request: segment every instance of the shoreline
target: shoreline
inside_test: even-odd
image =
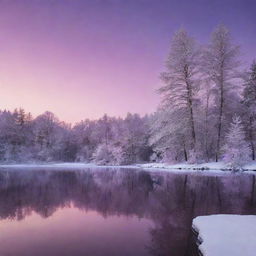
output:
[[[0,168],[60,168],[76,169],[93,168],[118,168],[122,169],[126,168],[133,169],[142,169],[150,171],[159,171],[181,173],[187,172],[190,173],[223,173],[221,174],[228,173],[235,173],[224,164],[225,163],[220,162],[216,163],[190,164],[183,163],[177,164],[155,163],[149,163],[126,165],[97,165],[93,163],[66,162],[60,163],[8,163],[0,164]],[[243,170],[237,173],[252,173],[256,174],[256,160],[244,166]]]

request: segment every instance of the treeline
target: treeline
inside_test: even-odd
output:
[[[73,126],[60,121],[52,112],[46,112],[33,119],[31,114],[26,112],[22,109],[17,109],[13,112],[7,111],[0,112],[0,160],[3,162],[29,162],[70,161],[89,162],[93,161],[101,165],[112,164],[118,165],[121,164],[127,164],[144,161],[148,161],[153,149],[148,145],[149,125],[149,116],[141,117],[136,114],[128,114],[125,119],[110,117],[105,115],[98,120],[88,120],[82,121]]]
[[[225,160],[233,167],[240,167],[251,159],[255,160],[256,102],[256,61],[251,66],[247,71],[242,69],[239,59],[239,47],[233,44],[229,31],[222,25],[215,28],[208,45],[200,45],[184,30],[179,30],[174,36],[171,43],[170,52],[166,61],[166,71],[160,75],[164,85],[159,90],[161,97],[161,104],[155,113],[149,116],[141,117],[136,114],[129,114],[124,118],[116,118],[105,115],[98,120],[85,120],[73,126],[59,121],[52,113],[47,112],[33,119],[30,114],[21,109],[13,112],[5,111],[0,112],[0,160],[9,162],[14,161],[81,161],[89,162],[93,161],[99,164],[128,164],[146,161],[180,162],[187,161],[191,163]]]

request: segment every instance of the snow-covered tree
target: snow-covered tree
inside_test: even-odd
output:
[[[105,165],[112,164],[114,155],[113,157],[109,144],[104,143],[103,144],[99,144],[96,149],[94,153],[93,152],[93,157],[92,157],[94,162],[100,165]]]
[[[98,135],[97,122],[96,120],[91,120],[87,119],[78,123],[73,127],[72,131],[77,148],[76,159],[76,161],[88,162],[91,160],[93,152],[95,151],[97,146],[100,142],[100,139]]]
[[[216,28],[217,29],[213,32],[210,44],[205,48],[202,60],[202,70],[206,77],[207,82],[210,82],[212,86],[212,91],[214,95],[215,105],[215,113],[216,119],[211,121],[216,124],[216,149],[215,158],[218,162],[220,151],[221,146],[221,142],[224,138],[224,135],[229,123],[231,122],[232,113],[236,107],[236,102],[239,102],[238,97],[238,91],[237,84],[234,79],[237,78],[237,67],[239,66],[239,62],[237,60],[238,53],[239,48],[237,46],[233,45],[230,34],[228,30],[225,26],[221,25]]]
[[[66,129],[65,124],[60,122],[56,116],[52,112],[47,111],[43,114],[38,116],[34,121],[34,134],[35,146],[34,151],[35,155],[35,159],[43,161],[52,161],[61,160],[63,156],[62,156],[64,145],[63,146],[64,141],[64,137]]]
[[[124,130],[123,137],[120,141],[123,149],[124,159],[125,163],[127,164],[139,162],[142,160],[147,160],[147,152],[148,148],[147,144],[147,133],[148,131],[147,122],[146,118],[142,118],[137,114],[131,114],[129,112],[124,120]]]
[[[162,96],[162,105],[177,113],[177,114],[173,116],[179,117],[172,121],[179,123],[182,118],[186,123],[187,130],[185,135],[191,142],[191,147],[194,148],[196,144],[195,117],[195,96],[199,87],[199,82],[197,77],[198,71],[198,48],[193,38],[189,36],[185,30],[179,30],[174,36],[171,43],[171,48],[166,64],[166,72],[162,73],[162,79],[165,84],[159,90]]]
[[[178,114],[178,112],[173,112],[168,109],[160,110],[153,115],[151,122],[151,127],[150,132],[149,145],[153,148],[155,155],[155,159],[159,161],[160,160],[167,162],[188,161],[188,154],[190,143],[186,139],[185,135],[187,131],[186,120],[180,118],[179,122],[174,122],[179,117],[174,115]]]
[[[72,130],[77,144],[77,155],[76,160],[81,161],[93,161],[99,164],[128,164],[138,162],[149,159],[151,151],[148,145],[148,117],[141,117],[137,114],[127,114],[126,118],[115,118],[105,115],[98,120],[89,121],[91,120],[83,121],[75,125]]]
[[[234,170],[240,169],[244,166],[243,165],[247,163],[250,158],[251,151],[248,143],[245,139],[245,132],[244,132],[242,123],[240,117],[236,116],[234,116],[229,130],[226,136],[226,142],[223,147],[223,160],[228,164],[230,168]]]
[[[244,84],[243,99],[242,103],[245,108],[244,119],[245,121],[248,134],[248,137],[252,151],[252,159],[255,160],[255,152],[256,126],[256,61],[254,61],[251,66],[250,70],[246,75],[244,79]]]
[[[172,156],[170,160],[181,159],[181,154],[186,161],[188,158],[188,150],[195,149],[197,140],[196,131],[196,120],[195,115],[197,100],[196,95],[199,88],[198,70],[199,58],[199,50],[197,45],[193,38],[189,36],[185,30],[179,30],[173,37],[169,54],[166,63],[166,72],[162,73],[161,75],[164,85],[159,89],[162,99],[160,108],[152,125],[151,138],[151,144],[157,146],[159,150],[168,151],[164,155]]]

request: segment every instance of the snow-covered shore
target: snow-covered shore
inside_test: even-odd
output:
[[[159,169],[172,170],[197,171],[199,170],[204,171],[230,171],[230,169],[227,164],[226,164],[222,162],[209,162],[211,163],[194,164],[182,163],[176,164],[156,163],[137,164],[136,166],[143,168]],[[252,161],[254,162],[249,163],[243,167],[244,172],[245,171],[256,171],[256,161]]]
[[[0,168],[55,168],[73,169],[96,168],[134,168],[139,169],[137,168],[153,171],[179,172],[196,172],[201,171],[199,172],[214,173],[230,173],[230,170],[227,165],[222,162],[215,163],[217,162],[198,164],[191,164],[183,163],[177,164],[155,163],[150,163],[127,165],[116,166],[110,165],[106,165],[102,166],[91,163],[65,162],[67,163],[34,163],[12,164],[0,164]],[[243,170],[247,172],[254,173],[256,174],[256,160],[244,166]]]
[[[56,169],[60,168],[69,169],[81,169],[88,168],[97,167],[97,165],[90,163],[77,163],[79,162],[74,163],[70,162],[65,162],[67,163],[25,163],[19,164],[21,163],[13,164],[0,164],[0,168],[56,168]]]
[[[135,165],[131,165],[123,166],[125,165],[119,166],[99,165],[97,165],[93,163],[89,163],[71,162],[65,162],[63,163],[25,163],[21,164],[19,163],[15,164],[9,163],[11,164],[0,164],[0,168],[47,168],[60,169],[58,168],[65,169],[76,169],[95,168],[140,168],[140,167]]]
[[[193,221],[193,228],[198,234],[198,239],[200,242],[199,249],[203,255],[208,256],[225,256],[229,255],[236,256],[255,256],[256,248],[256,215],[211,215],[209,216],[202,216],[196,217]]]

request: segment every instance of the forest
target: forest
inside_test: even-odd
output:
[[[247,67],[241,62],[240,47],[233,43],[229,30],[223,25],[219,25],[212,33],[208,43],[204,45],[200,44],[183,29],[177,31],[172,38],[168,55],[165,62],[164,72],[160,74],[162,85],[158,91],[161,102],[154,113],[143,116],[128,113],[124,118],[111,117],[106,114],[98,120],[90,120],[86,119],[73,125],[61,121],[52,113],[48,111],[34,118],[22,108],[12,111],[4,110],[0,112],[0,162],[43,162],[47,161],[76,162],[92,162],[102,165],[125,165],[143,162],[185,162],[194,163],[216,161],[224,161],[234,166],[241,166],[247,162],[255,159],[256,97],[256,61]]]

